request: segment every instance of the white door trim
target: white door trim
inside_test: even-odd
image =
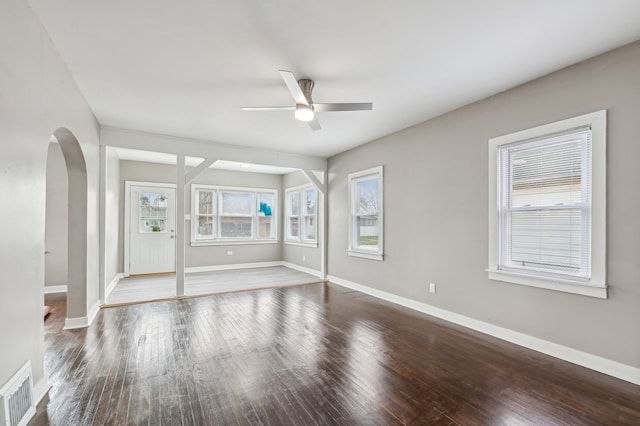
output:
[[[168,183],[145,182],[137,181],[125,181],[125,188],[124,211],[125,220],[124,239],[124,277],[130,277],[130,252],[129,248],[130,238],[130,206],[131,186],[140,186],[157,187],[176,188],[176,184]]]

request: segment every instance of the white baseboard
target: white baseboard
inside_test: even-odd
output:
[[[205,272],[227,270],[241,269],[270,267],[277,266],[281,266],[282,262],[278,261],[271,262],[266,262],[246,263],[238,264],[216,265],[193,267],[189,267],[185,268],[185,273],[190,273]]]
[[[63,329],[66,330],[82,328],[86,328],[90,326],[100,309],[100,302],[98,301],[90,308],[87,316],[70,318],[65,318],[65,325]]]
[[[91,308],[88,313],[87,318],[88,316],[87,326],[91,325],[95,319],[95,318],[100,310],[100,303],[98,300]]]
[[[353,289],[380,299],[401,305],[409,308],[492,336],[584,367],[639,385],[640,385],[640,368],[634,367],[558,344],[484,322],[420,302],[329,275],[328,279],[332,282],[341,286]]]
[[[65,325],[63,329],[66,330],[82,328],[85,328],[89,326],[88,321],[88,316],[84,316],[82,317],[66,318],[65,321]]]
[[[57,285],[55,286],[44,286],[44,294],[48,294],[57,293],[67,292],[67,285]]]
[[[36,406],[40,402],[52,387],[47,380],[46,377],[42,377],[34,386],[34,400]]]
[[[113,279],[107,286],[105,290],[105,300],[107,300],[109,296],[119,281],[120,280],[124,278],[124,273],[118,273]]]
[[[317,277],[321,279],[325,279],[322,275],[321,271],[315,270],[314,269],[298,265],[293,263],[287,262],[282,261],[281,263],[280,261],[281,266],[282,266],[312,275]]]
[[[185,273],[190,273],[205,272],[227,270],[254,268],[261,268],[268,267],[283,266],[321,278],[323,278],[321,272],[316,270],[291,263],[282,261],[272,261],[268,262],[244,263],[239,264],[217,265],[193,267],[185,268]]]

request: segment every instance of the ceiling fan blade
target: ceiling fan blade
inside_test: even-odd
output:
[[[279,70],[282,77],[296,104],[300,104],[309,105],[309,103],[297,82],[296,78],[292,72],[283,70]]]
[[[256,111],[275,110],[294,110],[297,108],[294,106],[266,106],[264,107],[241,107],[242,110],[247,111]]]
[[[344,111],[368,111],[372,110],[372,103],[315,103],[312,105],[315,112],[321,112]]]
[[[317,117],[314,116],[314,118],[312,120],[308,121],[308,123],[312,130],[316,131],[317,130],[321,130],[321,127]]]

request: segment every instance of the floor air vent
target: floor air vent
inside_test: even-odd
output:
[[[31,365],[28,361],[0,390],[0,426],[22,426],[26,425],[35,413],[35,409],[33,393],[33,383]]]

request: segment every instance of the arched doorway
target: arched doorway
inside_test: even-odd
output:
[[[66,167],[67,180],[66,193],[66,200],[57,200],[66,204],[67,225],[66,238],[59,238],[59,243],[66,240],[66,261],[67,311],[65,323],[65,328],[73,328],[84,327],[88,325],[87,314],[87,195],[87,174],[86,165],[83,153],[77,138],[67,128],[59,128],[53,133],[52,140],[56,140],[59,145]],[[66,268],[58,268],[58,273]],[[65,247],[58,247],[60,251]]]

